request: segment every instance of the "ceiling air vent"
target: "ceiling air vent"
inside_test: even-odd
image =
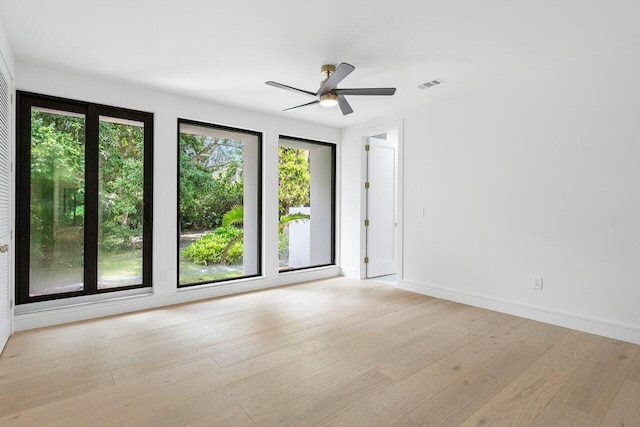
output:
[[[445,82],[440,79],[436,79],[429,81],[417,86],[420,89],[424,89],[433,87],[444,83]]]

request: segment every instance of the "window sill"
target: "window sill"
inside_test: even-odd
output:
[[[102,304],[109,302],[119,302],[136,298],[152,296],[153,294],[152,288],[142,288],[117,292],[105,293],[85,296],[81,296],[72,298],[38,302],[16,305],[14,311],[16,316],[42,312],[73,308]]]

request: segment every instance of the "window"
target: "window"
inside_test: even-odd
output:
[[[152,114],[45,96],[18,92],[17,198],[18,256],[16,267],[16,296],[19,304],[149,286],[151,282],[151,252],[152,150],[153,118]]]
[[[179,129],[178,148],[179,164],[178,169],[179,189],[178,282],[180,287],[260,275],[261,268],[261,134],[249,131],[190,121],[181,119],[178,123]]]
[[[286,271],[334,264],[335,238],[334,222],[335,212],[335,146],[331,144],[281,136],[279,142],[279,270]]]

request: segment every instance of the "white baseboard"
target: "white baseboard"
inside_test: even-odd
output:
[[[340,275],[343,276],[350,278],[358,279],[358,273],[356,270],[340,268]]]
[[[455,290],[403,280],[398,280],[398,288],[438,298],[461,303],[551,324],[636,344],[640,344],[640,327],[631,325],[623,324],[576,314],[549,309],[467,292]]]
[[[277,278],[272,279],[258,278],[241,280],[216,284],[182,288],[171,294],[159,295],[151,293],[99,301],[94,301],[20,313],[16,313],[14,317],[14,330],[19,331],[91,319],[178,304],[270,288],[308,281],[333,277],[337,277],[339,272],[336,266],[288,272],[279,274]]]

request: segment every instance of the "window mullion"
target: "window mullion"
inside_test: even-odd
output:
[[[154,132],[152,116],[147,115],[144,119],[144,171],[143,204],[143,219],[144,223],[143,232],[143,252],[145,255],[143,258],[143,284],[150,287],[152,283],[152,259],[150,255],[152,252],[153,228],[153,136]]]
[[[99,148],[99,115],[96,107],[89,104],[87,113],[86,126],[85,169],[85,220],[84,229],[85,233],[84,238],[84,277],[85,293],[93,293],[97,292],[97,269],[98,253],[98,227],[99,173],[99,160],[98,156]]]

